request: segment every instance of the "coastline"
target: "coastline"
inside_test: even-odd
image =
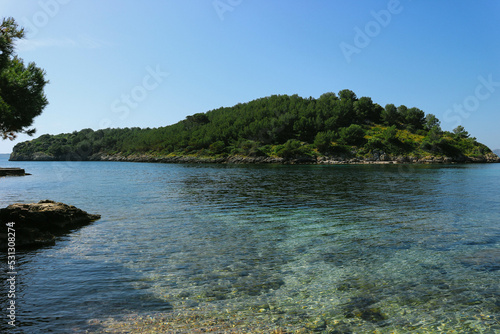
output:
[[[323,165],[348,164],[446,164],[469,163],[500,163],[500,157],[492,153],[487,154],[479,157],[472,157],[462,156],[458,157],[432,156],[417,157],[413,156],[393,156],[380,152],[368,157],[326,156],[320,156],[314,157],[308,156],[288,158],[263,156],[252,157],[235,155],[231,156],[221,156],[217,157],[209,156],[160,156],[149,154],[132,154],[128,155],[116,154],[94,154],[88,159],[74,159],[74,157],[57,157],[44,154],[36,154],[29,156],[11,154],[9,161],[106,161],[129,162],[166,163],[205,163],[228,164],[300,164]]]

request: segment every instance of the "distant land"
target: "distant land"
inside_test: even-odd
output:
[[[493,153],[500,157],[500,149],[496,149],[492,151],[494,152]]]
[[[239,104],[189,116],[184,120],[172,125],[158,128],[134,128],[93,130],[85,129],[77,132],[54,135],[43,135],[36,139],[16,144],[9,160],[19,161],[24,160],[94,160],[169,162],[296,163],[343,163],[440,162],[500,162],[488,147],[476,141],[463,127],[459,126],[451,132],[442,130],[435,115],[425,113],[416,107],[396,106],[392,104],[381,106],[368,97],[358,98],[353,91],[345,89],[336,94],[331,92],[323,94],[318,98],[303,98],[296,95],[274,95]]]

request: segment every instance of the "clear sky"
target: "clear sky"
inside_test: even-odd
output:
[[[330,0],[83,0],[0,0],[1,17],[12,17],[28,31],[26,39],[18,44],[17,52],[26,62],[33,61],[45,70],[50,83],[46,89],[49,105],[35,121],[36,135],[70,132],[85,128],[160,127],[178,122],[188,115],[276,94],[297,94],[304,97],[317,97],[326,92],[352,89],[359,97],[368,96],[384,107],[387,103],[417,107],[438,117],[444,130],[451,130],[460,124],[481,142],[493,149],[500,148],[500,1],[428,0],[374,0],[370,1]],[[0,140],[0,153],[9,153],[15,143],[31,138],[20,135],[16,141]]]

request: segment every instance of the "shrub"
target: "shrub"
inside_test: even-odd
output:
[[[226,147],[225,143],[222,141],[217,141],[211,144],[210,143],[209,149],[212,153],[217,154],[223,153]]]
[[[398,138],[397,137],[397,133],[396,126],[394,125],[390,127],[389,127],[382,132],[382,135],[385,141],[389,143],[395,143],[399,142]]]
[[[367,143],[364,147],[368,150],[370,151],[377,150],[384,150],[385,148],[385,147],[382,140],[380,138],[374,137],[372,138],[370,138]]]
[[[341,128],[339,132],[340,140],[341,144],[352,145],[361,145],[366,141],[364,137],[365,133],[364,129],[359,125],[355,124],[351,124],[350,126],[345,128]]]
[[[287,158],[294,158],[302,156],[311,155],[312,152],[311,152],[309,148],[304,145],[298,140],[294,139],[290,139],[283,145],[281,145],[277,146],[276,150],[276,154],[280,157]]]
[[[316,136],[314,141],[314,145],[320,152],[325,153],[331,151],[332,146],[332,142],[335,138],[335,134],[331,131],[326,131],[328,132],[318,132]]]
[[[265,155],[262,151],[260,147],[258,142],[251,140],[245,140],[241,142],[240,142],[237,147],[236,152],[243,155],[251,157],[261,156]]]

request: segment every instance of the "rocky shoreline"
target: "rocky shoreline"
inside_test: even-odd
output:
[[[20,176],[31,175],[27,173],[26,173],[24,169],[14,167],[12,168],[0,168],[0,177],[7,176]]]
[[[15,245],[16,249],[23,248],[35,248],[54,244],[57,236],[59,236],[69,232],[73,229],[84,226],[100,218],[100,215],[90,214],[73,206],[49,200],[43,200],[37,203],[16,203],[4,208],[0,209],[0,223],[4,226],[8,223],[14,223],[12,229],[15,234]],[[9,243],[7,229],[5,228],[0,235],[0,251],[6,251]]]
[[[110,161],[133,162],[168,163],[208,163],[231,164],[412,164],[440,164],[463,163],[500,163],[500,159],[497,155],[490,153],[480,157],[468,157],[464,156],[454,157],[448,157],[426,156],[421,157],[409,156],[395,156],[387,154],[383,152],[375,152],[369,157],[329,156],[284,158],[263,156],[250,157],[244,156],[208,157],[186,156],[157,156],[149,154],[133,154],[129,155],[115,154],[96,154],[91,156],[87,161]],[[36,154],[29,156],[11,154],[10,161],[70,161],[75,159],[68,159],[65,157],[56,157],[43,154]]]

